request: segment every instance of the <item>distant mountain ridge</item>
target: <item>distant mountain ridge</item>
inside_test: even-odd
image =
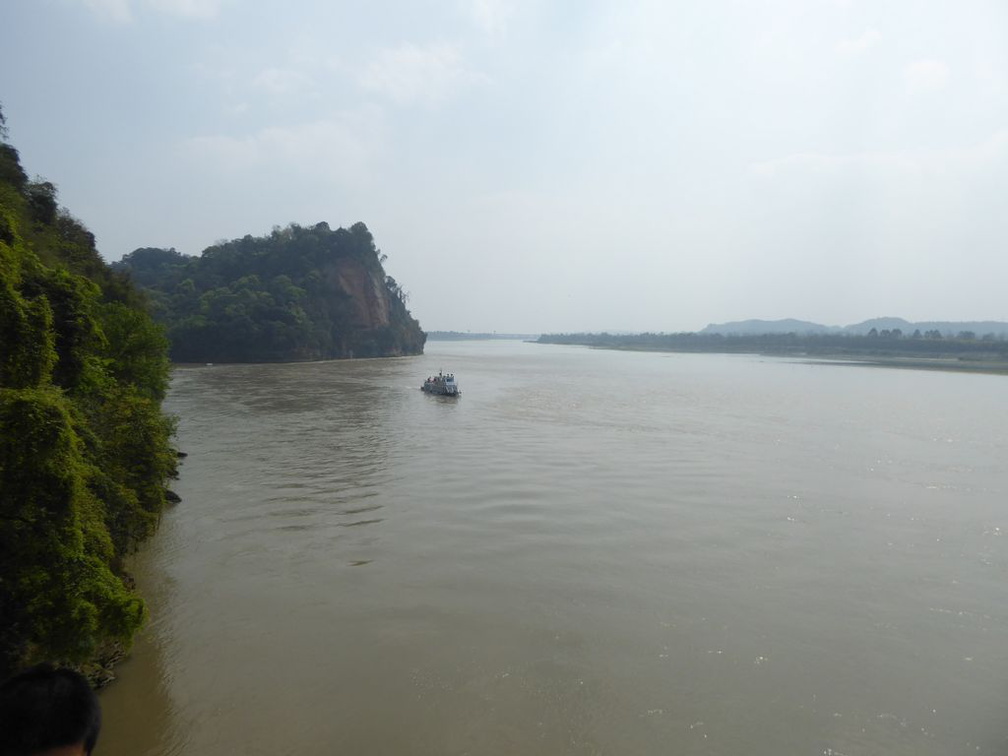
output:
[[[841,330],[840,327],[823,325],[807,321],[793,319],[771,320],[749,319],[751,320],[729,322],[721,324],[710,324],[700,331],[701,334],[710,334],[719,333],[725,335],[761,335],[779,333],[797,333],[801,334],[814,333],[827,333]]]
[[[873,328],[877,331],[898,329],[908,336],[916,330],[923,332],[936,330],[945,335],[954,335],[964,332],[972,332],[979,336],[990,334],[997,336],[1008,336],[1008,322],[994,321],[921,321],[913,322],[897,317],[880,317],[845,326],[831,326],[795,319],[769,320],[752,319],[707,325],[699,334],[745,335],[761,335],[791,333],[801,334],[844,333],[855,335],[867,335]]]

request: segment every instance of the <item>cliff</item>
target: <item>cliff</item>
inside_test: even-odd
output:
[[[0,677],[43,660],[82,665],[94,677],[103,677],[94,663],[104,664],[126,647],[146,616],[146,607],[125,570],[127,557],[156,529],[177,460],[171,442],[174,421],[160,410],[170,370],[164,333],[147,315],[141,295],[105,265],[87,228],[58,204],[55,186],[46,180],[29,181],[16,149],[6,142],[0,111]]]
[[[333,231],[325,222],[311,227],[292,225],[263,237],[248,236],[205,249],[200,257],[187,257],[171,249],[142,248],[127,255],[116,265],[149,293],[155,317],[166,325],[173,360],[185,362],[262,362],[407,355],[422,353],[426,336],[406,307],[407,296],[396,281],[384,273],[383,260],[363,222]]]

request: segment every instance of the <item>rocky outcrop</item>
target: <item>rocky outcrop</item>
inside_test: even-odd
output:
[[[324,222],[309,228],[293,225],[259,238],[248,236],[208,248],[200,257],[187,257],[172,250],[144,248],[127,255],[119,266],[149,290],[156,315],[167,327],[173,359],[180,362],[264,362],[422,354],[426,336],[406,307],[406,295],[395,280],[386,275],[371,233],[363,223],[333,231]]]
[[[390,310],[389,293],[382,278],[374,271],[367,270],[359,261],[350,259],[335,263],[331,268],[335,285],[352,300],[354,317],[357,326],[364,329],[373,329],[387,327],[390,323]]]

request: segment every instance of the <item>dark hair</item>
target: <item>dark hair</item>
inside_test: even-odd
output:
[[[0,756],[28,756],[52,748],[82,744],[89,755],[94,748],[101,726],[101,711],[97,696],[85,678],[77,672],[67,669],[58,669],[48,664],[42,664],[28,669],[9,678],[0,685]]]

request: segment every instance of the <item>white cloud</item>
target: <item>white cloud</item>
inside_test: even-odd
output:
[[[147,4],[152,8],[167,14],[185,18],[200,19],[208,19],[215,18],[219,13],[223,0],[146,0]]]
[[[973,67],[973,73],[976,80],[980,85],[985,95],[989,97],[998,96],[1008,88],[1008,76],[1003,66],[996,65],[989,59],[977,57]]]
[[[863,34],[856,38],[844,39],[837,43],[836,50],[841,53],[850,55],[862,53],[880,42],[882,38],[881,32],[874,28],[869,28]]]
[[[513,3],[509,0],[463,0],[463,5],[478,27],[489,34],[500,34],[506,31],[507,25],[513,13]]]
[[[126,23],[132,20],[131,4],[130,0],[82,0],[85,7],[97,14],[118,23]]]
[[[972,145],[942,150],[890,152],[866,152],[846,154],[797,153],[780,158],[754,163],[749,167],[756,176],[769,178],[796,173],[828,175],[849,171],[870,172],[883,172],[919,175],[930,173],[944,173],[957,170],[983,170],[997,163],[1008,161],[1008,128],[994,133],[987,139]]]
[[[417,102],[436,103],[445,99],[458,90],[485,81],[486,77],[466,69],[458,52],[454,47],[442,44],[423,47],[407,44],[394,49],[384,49],[360,76],[360,83],[364,88],[384,95],[401,104]]]
[[[383,120],[377,108],[365,108],[358,111],[344,113],[329,119],[281,127],[269,127],[252,134],[242,136],[214,135],[191,138],[182,144],[182,153],[202,165],[210,164],[216,170],[238,174],[251,171],[260,174],[266,181],[273,172],[353,181],[367,175],[368,167],[381,153],[384,142]]]
[[[253,85],[274,95],[284,95],[307,92],[313,88],[313,81],[309,76],[299,71],[289,68],[274,68],[263,69],[252,81]]]
[[[81,0],[84,6],[93,12],[118,23],[130,23],[134,18],[134,9],[143,6],[164,14],[191,19],[211,19],[217,17],[225,0]]]
[[[830,175],[854,169],[860,170],[871,169],[895,169],[902,172],[915,170],[919,165],[912,155],[901,153],[866,152],[849,154],[796,153],[780,158],[754,163],[749,167],[755,175],[766,178],[770,178],[797,173],[804,174]]]
[[[950,77],[949,67],[944,61],[930,59],[916,60],[904,67],[903,74],[907,89],[911,93],[918,93],[939,90],[945,87]]]

